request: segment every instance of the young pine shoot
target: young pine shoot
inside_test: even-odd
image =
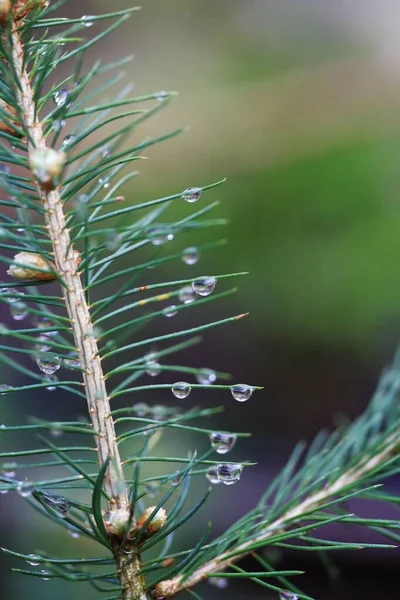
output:
[[[176,550],[174,536],[205,504],[212,486],[236,484],[249,464],[232,462],[225,456],[245,433],[216,431],[207,423],[221,408],[197,408],[190,400],[191,390],[217,388],[239,402],[246,402],[259,387],[232,383],[228,374],[181,364],[182,351],[199,342],[201,332],[240,320],[244,314],[207,322],[207,304],[232,294],[231,280],[244,273],[202,274],[197,265],[199,254],[217,249],[224,240],[188,247],[177,254],[168,250],[168,242],[184,233],[222,225],[224,221],[213,217],[212,189],[223,181],[194,187],[145,202],[126,202],[123,195],[146,149],[179,134],[178,130],[131,144],[136,127],[167,106],[174,93],[158,92],[132,97],[128,86],[110,100],[121,79],[125,58],[112,62],[97,60],[88,67],[92,47],[102,42],[136,12],[136,8],[71,19],[56,16],[64,0],[0,0],[0,162],[0,237],[3,280],[0,297],[5,324],[1,324],[0,359],[7,373],[15,372],[18,385],[0,384],[1,402],[50,390],[76,401],[76,421],[35,419],[27,407],[23,425],[1,425],[2,449],[15,433],[23,434],[29,448],[0,452],[0,493],[18,493],[36,512],[77,536],[86,536],[93,546],[93,557],[87,557],[76,544],[76,556],[52,556],[45,551],[23,554],[18,547],[2,550],[23,562],[15,572],[44,579],[84,582],[96,589],[99,598],[131,600],[168,599],[187,593],[200,597],[194,587],[207,580],[223,588],[228,579],[247,578],[283,600],[310,598],[299,590],[299,570],[276,570],[266,558],[265,547],[320,551],[366,548],[364,544],[325,539],[324,526],[335,522],[362,525],[388,538],[391,546],[399,541],[397,521],[362,517],[349,513],[346,500],[356,497],[398,504],[398,499],[380,487],[384,478],[398,471],[400,357],[383,376],[368,409],[355,423],[332,433],[320,434],[307,450],[299,443],[286,465],[253,508],[216,539],[210,536],[208,525],[192,549]],[[162,435],[175,437],[182,432],[207,440],[208,451],[181,456],[156,455],[157,445]],[[145,333],[145,325],[171,319],[182,310],[194,324],[159,335]],[[163,281],[163,268],[181,260],[194,268],[189,278]],[[176,220],[167,209],[180,202],[194,205],[188,217]],[[188,494],[194,477],[207,482],[204,493],[194,499]],[[146,395],[156,391],[160,400],[172,398],[175,406],[145,403]],[[242,558],[250,556],[251,571],[243,568]],[[87,406],[87,419],[79,418]]]

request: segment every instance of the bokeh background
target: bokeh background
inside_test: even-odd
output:
[[[244,405],[227,401],[225,394],[209,394],[204,404],[226,403],[227,412],[215,422],[218,427],[253,431],[253,439],[238,444],[234,456],[259,461],[234,488],[216,489],[209,509],[182,533],[181,546],[191,544],[211,514],[216,534],[256,502],[257,497],[284,463],[298,439],[310,440],[320,428],[332,426],[339,415],[357,416],[366,406],[380,372],[393,354],[398,339],[400,296],[400,199],[400,6],[397,0],[217,0],[146,0],[126,25],[93,52],[91,58],[109,59],[131,52],[136,58],[126,69],[126,81],[133,81],[137,95],[163,89],[180,91],[168,108],[134,134],[132,142],[182,126],[190,126],[184,134],[147,152],[149,160],[140,164],[140,175],[124,191],[128,202],[139,202],[228,177],[225,185],[207,193],[207,200],[221,201],[215,215],[230,218],[222,234],[230,245],[202,257],[195,274],[250,270],[240,282],[240,291],[225,302],[207,305],[207,320],[246,311],[251,314],[238,324],[206,334],[203,344],[189,351],[183,358],[191,364],[234,373],[234,379],[266,386]],[[334,556],[342,575],[332,582],[315,553],[275,555],[279,567],[305,569],[304,590],[320,599],[396,597],[399,554],[394,551],[366,551]],[[40,520],[21,501],[10,494],[0,498],[1,545],[28,552],[47,543],[47,548],[66,556],[80,546],[83,552],[91,552],[85,541],[75,540]],[[2,559],[1,596],[31,600],[39,594],[41,598],[95,597],[87,590],[27,579],[10,574],[11,561]],[[27,413],[67,419],[85,410],[61,396],[47,395],[13,399],[13,403],[0,406],[1,421],[21,423]],[[204,598],[275,598],[261,589],[244,582],[223,590],[203,588]],[[63,12],[76,16],[110,9],[106,0],[68,2]],[[175,265],[154,273],[154,281],[192,275],[194,267]],[[190,311],[179,317],[179,327],[191,324]],[[1,381],[12,384],[13,374],[1,370]],[[113,9],[125,8],[132,2],[114,0]],[[187,234],[182,247],[201,242]],[[202,240],[219,237],[222,232],[209,231]],[[174,209],[189,215],[189,207]],[[334,534],[342,538],[347,534],[339,529]]]

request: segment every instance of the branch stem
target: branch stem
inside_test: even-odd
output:
[[[124,483],[124,477],[109,400],[105,383],[105,378],[91,320],[89,309],[78,270],[77,255],[71,242],[70,233],[67,227],[59,188],[50,191],[36,179],[37,190],[43,207],[47,232],[52,244],[54,261],[62,286],[63,298],[72,327],[76,348],[83,373],[83,378],[89,413],[96,439],[100,467],[109,460],[104,480],[104,490],[108,498],[108,508],[110,512],[120,509],[127,509],[129,505]],[[20,84],[14,88],[26,136],[29,156],[36,150],[46,150],[47,146],[42,124],[37,116],[34,95],[29,75],[24,64],[24,48],[16,26],[11,34],[13,67]],[[140,567],[140,556],[129,562],[123,551],[115,550],[114,554],[121,583],[124,588],[121,596],[122,600],[147,600],[143,579],[138,574]]]

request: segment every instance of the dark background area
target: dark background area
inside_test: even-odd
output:
[[[227,177],[225,185],[207,193],[206,201],[220,200],[216,215],[230,219],[223,233],[230,245],[204,255],[195,267],[176,264],[149,274],[149,282],[194,275],[250,270],[250,274],[239,281],[240,292],[221,303],[207,305],[207,313],[196,317],[197,322],[250,311],[249,317],[227,328],[209,331],[201,345],[188,350],[180,360],[194,366],[205,366],[234,373],[234,380],[266,386],[245,404],[234,403],[225,392],[193,393],[187,401],[205,405],[226,404],[226,412],[214,421],[216,428],[253,431],[253,438],[238,443],[231,457],[259,462],[255,468],[247,469],[238,485],[216,489],[207,508],[183,532],[179,548],[192,544],[210,517],[216,534],[253,505],[299,439],[310,440],[322,427],[332,427],[341,413],[354,418],[366,407],[380,373],[391,358],[398,340],[400,295],[399,189],[400,177],[400,7],[395,0],[380,2],[309,0],[146,0],[125,26],[92,52],[91,60],[133,53],[136,59],[127,67],[124,82],[133,81],[135,95],[164,89],[180,91],[168,109],[133,134],[132,142],[188,124],[191,128],[181,136],[148,151],[149,160],[140,163],[140,176],[123,189],[128,202],[140,202]],[[307,570],[300,586],[320,600],[397,598],[398,551],[365,550],[332,556],[342,575],[333,583],[316,555],[285,553],[274,556],[278,567]],[[0,498],[1,546],[28,552],[44,547],[55,553],[91,552],[89,541],[77,540],[36,517],[14,493]],[[70,420],[86,410],[78,401],[52,391],[0,403],[0,422],[21,423],[30,415]],[[41,598],[97,597],[83,587],[36,581],[9,573],[12,562],[1,557],[1,596],[31,600],[39,594]],[[271,599],[277,597],[250,583],[236,581],[225,590],[203,589],[204,598]],[[64,13],[76,16],[110,10],[108,1],[67,2]],[[156,451],[183,452],[198,440],[167,438]],[[220,232],[208,231],[203,239],[199,233],[173,242],[175,249],[220,237]],[[171,326],[182,328],[193,324],[191,311],[178,315]],[[386,516],[384,507],[354,505],[351,509]],[[15,375],[1,367],[1,383],[14,384]],[[171,325],[156,322],[147,330],[152,336]],[[166,396],[155,394],[140,400],[162,404]],[[132,4],[123,0],[114,1],[113,11]],[[191,206],[172,208],[177,214],[188,215]],[[349,533],[339,527],[332,534],[343,540]],[[370,539],[363,530],[350,534],[363,541]],[[17,437],[12,441],[16,449],[25,442]],[[0,452],[10,444],[0,438]]]

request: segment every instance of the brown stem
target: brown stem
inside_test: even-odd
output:
[[[363,479],[367,475],[386,463],[395,455],[399,455],[400,431],[389,437],[383,448],[371,457],[362,457],[358,463],[320,491],[309,496],[296,506],[289,510],[278,519],[267,525],[263,531],[255,538],[243,543],[239,546],[223,553],[219,556],[205,563],[195,570],[187,579],[179,575],[172,579],[158,584],[164,592],[164,597],[171,597],[186,589],[190,589],[205,579],[212,573],[224,571],[250,553],[255,544],[265,542],[282,532],[288,530],[294,521],[314,512],[329,500],[339,496],[347,489]],[[234,549],[234,556],[231,555]]]
[[[106,385],[96,340],[94,336],[89,309],[80,277],[75,253],[66,224],[59,188],[50,191],[36,181],[37,188],[45,213],[45,222],[49,237],[52,242],[54,261],[62,283],[63,298],[70,321],[78,354],[83,372],[83,377],[90,418],[96,435],[99,463],[101,467],[110,457],[104,481],[104,488],[109,500],[109,511],[128,508],[128,500],[124,484],[124,477]],[[37,117],[33,92],[29,76],[24,66],[24,50],[18,30],[14,29],[12,33],[12,54],[15,72],[20,84],[15,90],[28,141],[28,150],[29,154],[38,149],[42,150],[47,148],[42,125]],[[121,584],[124,588],[122,595],[123,600],[147,600],[143,578],[137,574],[140,568],[140,556],[131,562],[123,552],[116,549],[114,553]]]

